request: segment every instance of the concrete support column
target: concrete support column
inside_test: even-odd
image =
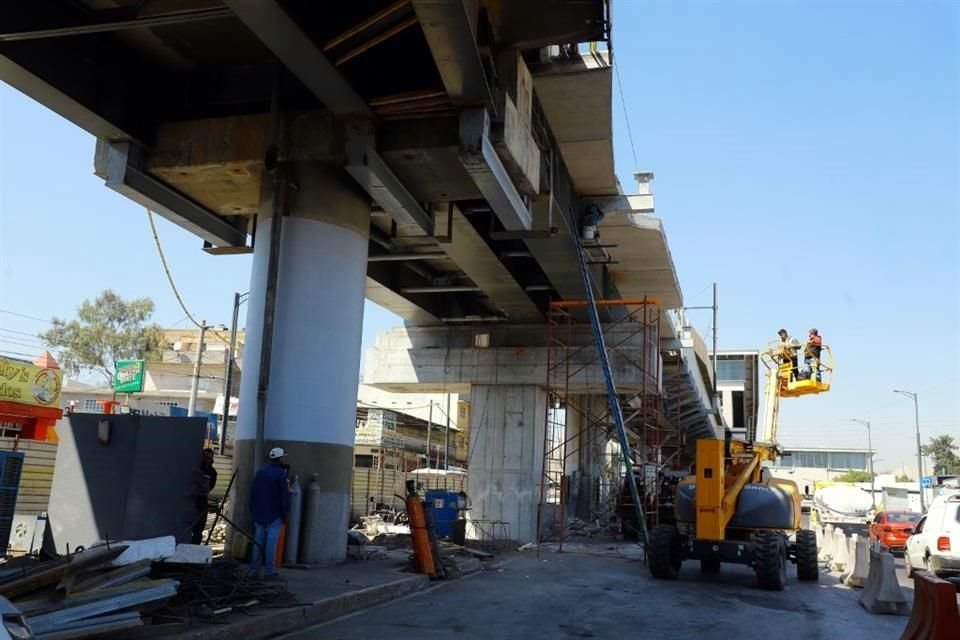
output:
[[[360,359],[370,208],[369,202],[340,168],[311,163],[299,163],[289,168],[298,189],[291,194],[290,214],[283,220],[278,276],[271,365],[264,434],[264,457],[273,446],[287,450],[291,477],[298,476],[304,490],[312,474],[317,474],[321,490],[321,529],[313,537],[314,545],[300,550],[303,561],[314,563],[335,563],[345,559]],[[239,470],[233,505],[236,522],[246,527],[251,525],[247,504],[253,472],[269,461],[253,459],[256,430],[258,379],[271,227],[271,194],[266,186],[257,227],[250,290],[234,463]]]
[[[479,527],[490,532],[492,520],[509,523],[509,538],[519,542],[536,541],[536,526],[542,476],[544,435],[547,397],[545,390],[534,385],[473,385],[471,389],[470,460],[468,480],[468,492],[472,505],[468,520],[477,521],[468,528],[471,537],[480,538]],[[504,529],[496,528],[497,535]]]

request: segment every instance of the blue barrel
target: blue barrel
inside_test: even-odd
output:
[[[458,494],[452,491],[442,490],[431,490],[426,492],[425,502],[438,536],[448,538],[452,536],[454,523],[458,518]]]

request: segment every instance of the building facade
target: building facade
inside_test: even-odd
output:
[[[772,474],[776,477],[794,480],[803,494],[812,496],[817,482],[833,480],[851,471],[869,471],[869,449],[851,448],[787,447],[772,469]]]
[[[717,389],[719,396],[721,413],[725,424],[730,428],[735,438],[746,438],[752,440],[755,436],[759,411],[760,383],[758,367],[759,363],[759,351],[731,351],[725,350],[710,354],[711,364],[716,360]]]

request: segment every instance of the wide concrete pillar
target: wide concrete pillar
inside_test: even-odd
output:
[[[472,538],[481,538],[481,530],[498,535],[509,535],[512,540],[520,542],[536,541],[536,526],[542,478],[544,435],[547,395],[544,389],[534,385],[472,385],[471,390],[470,459],[468,479],[468,492],[471,502],[468,518],[473,523],[467,529]],[[493,522],[508,522],[507,531]]]
[[[283,219],[278,275],[269,387],[264,432],[263,459],[254,461],[258,384],[271,232],[270,192],[263,197],[257,230],[249,299],[234,464],[239,468],[233,513],[241,525],[250,524],[247,502],[253,471],[267,463],[266,455],[273,446],[287,450],[291,477],[296,475],[305,490],[312,474],[317,474],[321,490],[321,526],[310,549],[301,547],[301,559],[313,563],[335,563],[345,559],[361,347],[370,208],[368,199],[358,191],[340,168],[301,162],[292,168],[298,189],[292,193],[289,215]]]

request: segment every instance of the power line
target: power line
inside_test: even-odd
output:
[[[163,268],[176,299],[188,319],[198,328],[202,328],[202,325],[193,316],[186,306],[175,284],[171,274],[157,233],[152,211],[148,208],[145,208],[156,247]],[[218,331],[208,328],[206,329],[212,333],[222,342],[227,345],[230,345],[230,341],[223,337]]]
[[[0,332],[3,332],[12,334],[16,334],[22,336],[26,336],[34,339],[39,342],[40,338],[35,334],[27,332],[23,332],[10,329],[5,329],[7,328],[0,327]]]
[[[634,170],[639,169],[638,161],[630,122],[630,118],[626,102],[620,75],[619,72],[619,65],[615,64],[613,66],[615,75],[616,75],[625,120],[634,163]]]
[[[0,313],[2,313],[36,321],[42,322],[48,324],[53,324],[48,320],[30,315],[12,311],[4,309],[0,309]]]

